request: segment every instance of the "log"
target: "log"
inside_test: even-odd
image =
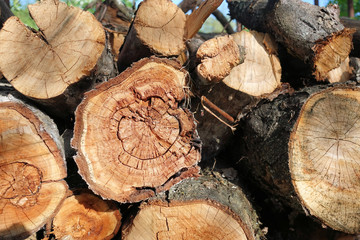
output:
[[[349,84],[339,84],[333,86],[321,85],[305,88],[294,93],[281,95],[272,101],[263,101],[244,118],[238,136],[238,140],[233,147],[239,148],[239,168],[246,169],[259,186],[276,197],[280,201],[300,212],[313,216],[324,224],[336,230],[351,234],[360,233],[359,217],[359,166],[357,162],[357,148],[359,144],[357,134],[360,87]]]
[[[144,0],[139,6],[132,24],[120,52],[118,61],[119,69],[123,70],[132,63],[137,61],[144,57],[148,57],[152,55],[168,57],[177,56],[185,50],[184,36],[185,16],[181,9],[169,0]]]
[[[150,197],[159,191],[164,191],[183,178],[197,175],[199,170],[196,165],[200,158],[200,154],[193,115],[178,104],[187,97],[187,73],[174,61],[151,58],[141,60],[114,79],[100,85],[94,90],[87,93],[85,98],[76,110],[75,117],[74,137],[71,144],[77,151],[76,162],[79,168],[79,172],[92,190],[106,199],[111,199],[121,202],[136,202]]]
[[[277,1],[261,0],[252,1],[244,0],[229,0],[229,5],[230,15],[248,28],[262,32],[268,32],[272,34],[278,42],[284,45],[290,53],[302,60],[309,63],[313,69],[313,73],[317,81],[325,80],[329,71],[340,66],[343,61],[348,57],[352,47],[352,35],[354,30],[346,28],[342,25],[332,7],[325,8],[305,3],[300,0],[275,0]]]
[[[0,95],[0,190],[0,239],[20,239],[29,236],[37,231],[56,214],[60,205],[66,197],[67,185],[63,179],[66,177],[66,168],[64,158],[63,146],[56,126],[51,119],[35,108],[14,97],[15,96],[3,90],[3,86]]]
[[[26,27],[17,17],[12,17],[7,20],[0,32],[0,47],[2,56],[0,60],[0,70],[4,76],[12,85],[16,90],[29,97],[47,103],[61,102],[60,108],[64,108],[61,104],[67,103],[74,109],[81,98],[80,89],[87,85],[92,85],[86,81],[81,81],[84,77],[90,75],[104,49],[105,39],[105,33],[100,23],[88,12],[84,12],[78,8],[68,6],[65,3],[52,0],[44,0],[28,6],[29,12],[39,28],[39,32],[34,32]],[[60,100],[61,95],[66,100]],[[75,83],[76,87],[72,87]]]
[[[59,211],[54,218],[52,222],[53,228],[53,233],[57,239],[74,239],[78,240],[83,239],[96,240],[98,239],[109,240],[113,238],[119,230],[121,222],[121,215],[119,210],[114,202],[103,200],[89,191],[83,190],[75,190],[71,192],[62,205]]]
[[[287,86],[282,87],[280,82],[281,76],[281,69],[278,57],[276,55],[276,43],[270,38],[268,34],[258,33],[254,31],[243,31],[228,37],[220,37],[209,40],[200,46],[197,52],[198,61],[205,61],[213,64],[209,67],[203,67],[204,62],[197,66],[197,74],[198,78],[194,78],[195,84],[199,87],[196,91],[198,97],[204,99],[200,103],[194,102],[195,117],[198,122],[198,129],[199,135],[203,143],[203,149],[202,154],[203,160],[207,159],[210,160],[219,153],[223,149],[233,136],[233,132],[236,128],[238,120],[258,102],[263,97],[274,97],[282,91],[286,91]],[[232,51],[225,51],[225,48],[220,48],[215,44],[208,43],[217,43],[219,39],[230,39],[237,46],[233,46]],[[238,55],[235,59],[240,56],[240,64],[233,63],[228,65],[227,68],[222,67],[230,62],[230,56],[234,56],[235,48]],[[279,90],[275,93],[271,95],[277,88]]]
[[[124,240],[137,239],[226,239],[237,239],[241,240],[260,239],[264,239],[264,234],[260,227],[261,224],[255,211],[240,188],[217,175],[208,174],[197,179],[187,179],[171,188],[167,199],[159,197],[148,201],[141,204],[139,211],[133,216],[127,219],[122,226],[122,235]]]

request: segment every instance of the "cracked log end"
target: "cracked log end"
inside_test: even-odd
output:
[[[153,53],[164,56],[172,56],[179,55],[185,48],[185,43],[183,38],[184,34],[184,29],[186,17],[182,10],[169,0],[145,0],[140,5],[133,23],[133,27],[136,32],[139,39],[152,50]]]
[[[252,96],[259,96],[271,93],[281,85],[281,69],[280,62],[276,54],[276,44],[268,34],[261,33],[254,31],[242,31],[232,35],[238,46],[245,49],[245,57],[243,63],[233,68],[228,76],[224,78],[223,83],[231,88],[248,94]]]
[[[324,40],[317,42],[313,48],[315,56],[314,57],[314,75],[317,81],[322,81],[329,77],[328,74],[331,70],[335,69],[341,66],[348,57],[353,47],[352,42],[352,36],[355,30],[346,28],[344,30],[337,33]]]
[[[122,47],[118,59],[119,69],[124,69],[133,63],[145,57],[149,57],[152,55],[169,57],[170,56],[177,56],[185,50],[184,30],[186,18],[182,10],[169,0],[144,0],[139,6],[136,15]]]
[[[26,237],[39,230],[45,223],[51,219],[64,199],[68,188],[66,183],[62,179],[66,177],[66,168],[59,145],[56,141],[60,138],[56,129],[47,127],[49,124],[54,126],[50,119],[37,111],[19,102],[11,101],[6,97],[0,97],[0,213],[0,239],[18,239],[22,237]]]
[[[80,173],[94,192],[107,199],[113,199],[120,202],[134,202],[142,200],[154,195],[154,192],[165,190],[173,184],[185,177],[197,175],[198,169],[196,165],[200,158],[200,152],[196,142],[195,122],[191,113],[178,105],[186,96],[186,87],[187,73],[180,70],[181,66],[172,61],[149,58],[138,62],[117,77],[101,85],[97,89],[87,93],[86,97],[76,110],[75,133],[71,144],[79,151],[75,159],[79,168]]]
[[[360,233],[360,206],[359,199],[360,185],[359,148],[360,142],[358,134],[360,126],[359,118],[360,100],[360,88],[345,88],[335,87],[311,96],[303,106],[290,138],[289,151],[289,166],[294,187],[304,207],[309,210],[310,214],[318,218],[325,224],[334,229],[348,233]]]
[[[89,75],[92,70],[95,66],[105,46],[105,34],[101,24],[95,18],[91,13],[85,12],[78,8],[68,6],[64,3],[51,0],[45,0],[29,6],[30,13],[40,30],[39,32],[34,32],[30,30],[16,17],[9,18],[0,32],[0,47],[1,51],[0,66],[0,70],[8,81],[20,92],[26,96],[38,99],[49,99],[60,95],[66,90],[68,86],[79,81],[83,77]]]
[[[231,69],[241,63],[241,58],[240,51],[238,46],[231,36],[227,35],[228,36],[217,37],[209,40],[203,43],[199,48],[196,54],[196,57],[200,63],[196,69],[197,75],[201,81],[205,84],[215,83],[219,82],[225,78],[229,74]]]
[[[180,183],[175,185],[171,188],[166,196],[166,201],[160,194],[140,206],[140,210],[127,218],[124,222],[122,230],[123,240],[150,238],[148,239],[214,239],[262,239],[262,233],[257,215],[241,189],[221,177],[218,173],[205,171],[203,175],[196,179],[186,179]]]
[[[196,201],[178,202],[172,201],[171,203],[163,202],[152,202],[143,204],[137,215],[130,224],[124,226],[122,234],[125,240],[149,238],[152,239],[193,239],[230,239],[246,240],[248,239],[239,221],[229,210],[220,204],[204,200],[202,201]]]
[[[68,197],[67,197],[53,221],[53,232],[57,239],[74,239],[81,240],[79,239],[94,240],[101,239],[105,240],[110,239],[117,233],[120,227],[121,219],[121,215],[119,210],[116,206],[114,202],[109,201],[105,201],[88,191],[76,191]]]

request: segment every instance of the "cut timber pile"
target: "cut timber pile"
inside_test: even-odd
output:
[[[73,110],[78,102],[72,103],[77,96],[80,88],[74,88],[75,93],[70,91],[65,92],[70,86],[80,81],[84,76],[88,76],[95,66],[104,48],[105,42],[105,33],[100,23],[96,20],[92,14],[85,12],[77,8],[67,6],[65,3],[52,0],[44,0],[29,6],[29,11],[34,20],[39,28],[39,32],[34,32],[29,29],[16,17],[12,17],[7,20],[0,32],[0,70],[4,76],[12,85],[16,90],[29,97],[37,99],[52,99],[61,95],[67,95],[67,102],[71,103]]]
[[[185,98],[187,89],[186,85],[187,75],[176,62],[154,58],[141,60],[115,78],[101,85],[94,90],[87,93],[85,98],[76,111],[75,131],[72,146],[79,151],[75,158],[81,174],[93,191],[104,198],[111,199],[121,202],[134,202],[142,200],[154,195],[156,192],[165,190],[185,177],[196,176],[199,170],[196,165],[200,158],[200,153],[196,143],[195,123],[192,114],[178,105]]]
[[[305,3],[300,0],[282,0],[274,1],[262,0],[256,2],[245,0],[229,0],[229,5],[230,15],[248,28],[263,32],[269,32],[282,44],[286,47],[289,52],[301,59],[310,63],[314,71],[313,74],[318,81],[325,80],[328,76],[328,72],[340,66],[343,61],[347,58],[352,48],[352,36],[353,30],[344,27],[340,22],[339,18],[333,10],[331,6],[327,8],[320,7]]]
[[[50,119],[38,110],[9,95],[1,93],[0,98],[0,239],[18,239],[29,236],[37,231],[48,221],[53,217],[62,202],[66,197],[67,185],[63,180],[66,176],[66,171],[63,148],[56,126]]]
[[[272,102],[264,101],[245,118],[241,128],[240,136],[243,141],[236,145],[242,145],[242,164],[261,185],[274,195],[281,196],[281,200],[286,201],[300,211],[304,208],[311,215],[317,218],[326,225],[334,229],[352,234],[360,232],[360,205],[358,199],[360,188],[359,182],[360,170],[358,161],[359,152],[358,148],[360,144],[358,134],[359,125],[360,91],[359,86],[343,85],[337,85],[333,87],[319,86],[307,88],[290,95],[281,95]]]
[[[119,210],[114,202],[103,200],[89,191],[83,190],[76,190],[69,195],[64,202],[59,211],[54,218],[53,223],[53,233],[57,239],[92,240],[99,240],[97,239],[107,240],[111,239],[119,231],[121,220],[121,215]]]
[[[158,197],[150,200],[148,202],[141,205],[139,210],[134,217],[127,219],[124,224],[122,230],[123,240],[147,239],[197,239],[201,240],[216,239],[243,240],[262,239],[263,235],[259,226],[258,216],[245,196],[245,194],[237,187],[219,176],[212,176],[207,174],[197,179],[187,179],[170,189],[167,200]]]

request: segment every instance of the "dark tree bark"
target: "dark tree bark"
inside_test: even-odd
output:
[[[355,14],[354,16],[354,7],[353,0],[349,0],[347,1],[348,5],[348,17],[350,18],[354,18]]]
[[[320,6],[319,5],[319,0],[314,0],[314,5]]]
[[[247,27],[262,32],[270,32],[278,42],[284,45],[291,54],[309,63],[314,70],[313,73],[317,80],[325,80],[329,71],[340,66],[343,61],[348,57],[352,47],[352,31],[346,28],[339,22],[338,17],[331,8],[324,8],[305,3],[300,0],[258,0],[254,1],[242,0],[228,0],[230,13],[231,17],[236,19]]]
[[[0,1],[0,30],[3,26],[3,25],[8,18],[12,16],[13,16],[13,14],[10,9],[8,0],[6,1],[8,2]]]
[[[285,204],[300,212],[304,209],[306,213],[318,219],[326,225],[336,230],[353,234],[360,232],[359,219],[358,213],[360,206],[357,199],[359,168],[356,162],[359,154],[357,146],[358,123],[357,116],[360,105],[358,98],[360,91],[359,87],[344,84],[331,87],[324,85],[320,85],[304,89],[293,94],[281,95],[272,101],[263,101],[259,103],[257,108],[252,110],[241,124],[241,130],[237,135],[240,140],[232,149],[241,149],[239,159],[239,169],[245,169],[254,180],[263,188]]]

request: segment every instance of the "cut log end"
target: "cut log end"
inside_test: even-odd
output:
[[[166,184],[170,182],[174,185],[174,178],[184,177],[188,171],[192,172],[200,158],[199,150],[193,142],[196,135],[194,119],[190,112],[179,107],[179,103],[185,96],[186,73],[180,70],[180,66],[171,61],[152,58],[142,60],[129,69],[107,83],[103,84],[95,90],[88,93],[76,112],[75,134],[72,144],[79,151],[76,159],[80,172],[92,189],[103,197],[123,202],[136,202],[154,195],[155,191],[163,189]]]
[[[149,204],[144,204],[132,223],[123,229],[123,239],[129,240],[134,239],[150,238],[163,239],[231,239],[246,240],[248,239],[238,219],[230,211],[219,204],[204,200],[203,201],[171,202],[172,203],[157,202],[153,202]],[[149,227],[149,222],[154,223]]]
[[[87,239],[91,240],[102,239],[111,239],[119,231],[121,220],[121,215],[119,210],[113,202],[103,200],[97,196],[89,192],[84,191],[76,192],[70,196],[65,200],[53,221],[53,232],[57,239]]]
[[[252,96],[259,96],[271,93],[282,84],[280,83],[281,75],[281,68],[279,58],[275,55],[276,51],[276,43],[272,40],[268,34],[261,33],[254,31],[242,31],[232,35],[237,45],[245,49],[245,58],[243,63],[233,68],[228,76],[222,82],[231,88],[248,94]]]
[[[30,30],[16,17],[9,18],[0,32],[0,46],[2,50],[2,56],[0,60],[0,70],[9,82],[20,92],[27,96],[38,99],[46,99],[56,97],[63,93],[68,86],[80,80],[83,76],[87,76],[94,67],[104,48],[105,44],[105,34],[101,25],[91,13],[85,12],[77,8],[67,6],[67,4],[60,2],[47,0],[29,6],[30,13],[41,32],[35,33]]]
[[[202,62],[197,67],[197,74],[200,80],[205,84],[216,83],[222,80],[229,74],[231,69],[241,63],[241,57],[239,47],[233,39],[232,37],[227,35],[228,36],[224,36],[211,39],[203,43],[198,50],[196,55],[197,59]]]
[[[40,114],[35,112],[24,104],[17,102],[10,102],[8,97],[0,97],[0,182],[0,239],[14,239],[28,236],[37,231],[56,213],[58,207],[62,202],[65,197],[67,189],[67,184],[62,179],[66,177],[66,170],[61,151],[54,138],[60,138],[57,132],[49,132],[45,125],[50,124],[43,121],[51,121]]]
[[[311,96],[304,105],[291,135],[289,147],[289,164],[293,184],[304,206],[309,210],[310,214],[320,219],[325,224],[337,230],[352,234],[360,232],[360,218],[359,214],[360,204],[358,199],[360,188],[360,168],[358,162],[358,148],[360,144],[358,134],[359,124],[360,92],[358,88],[332,88]]]
[[[316,80],[321,81],[325,80],[328,76],[328,73],[332,70],[339,67],[348,57],[352,49],[352,35],[356,30],[345,28],[344,30],[336,34],[334,34],[328,38],[318,43],[313,47],[315,56],[314,59],[314,73]]]

